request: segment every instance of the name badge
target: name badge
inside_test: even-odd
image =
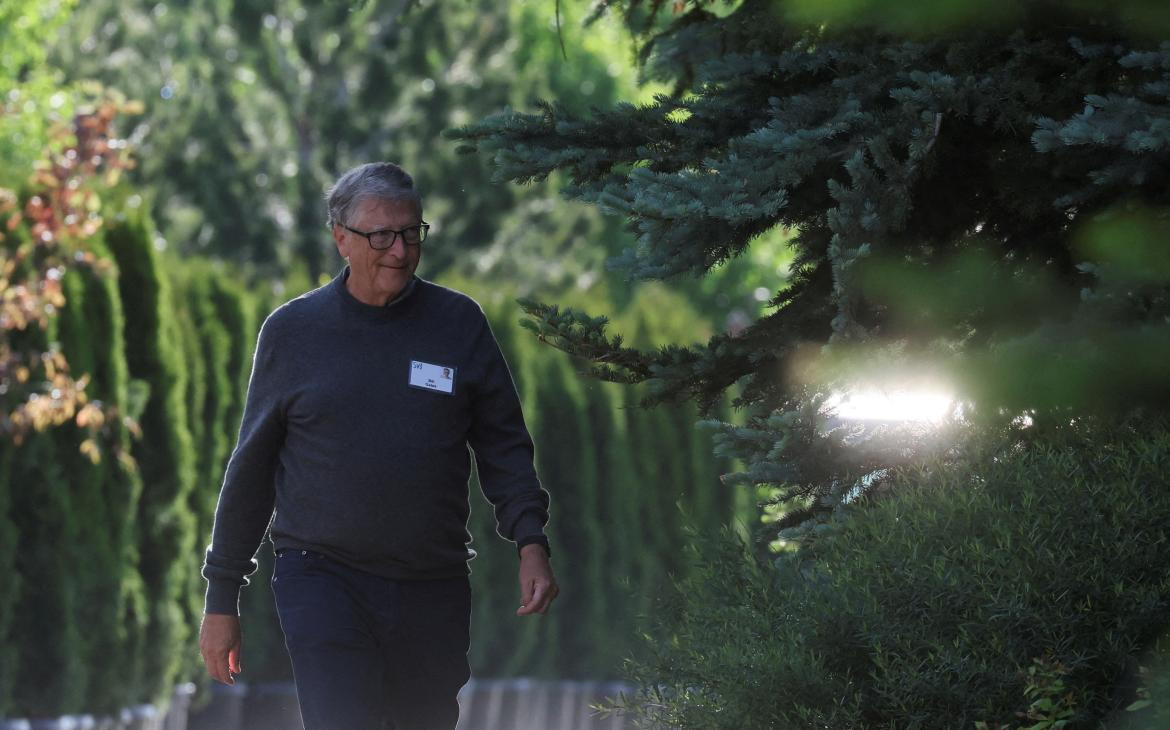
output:
[[[410,386],[449,394],[453,394],[455,378],[455,367],[432,364],[419,361],[411,361],[409,381]]]

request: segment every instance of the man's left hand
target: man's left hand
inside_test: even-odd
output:
[[[521,616],[537,613],[544,614],[559,592],[547,553],[542,545],[535,543],[524,546],[520,552],[519,578],[521,593],[521,605],[515,614]]]

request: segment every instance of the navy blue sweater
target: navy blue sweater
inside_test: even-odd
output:
[[[472,448],[485,497],[494,505],[498,534],[517,543],[543,542],[549,500],[534,471],[532,443],[509,370],[479,304],[465,295],[415,277],[401,295],[386,306],[367,305],[354,298],[345,287],[348,266],[331,283],[282,305],[266,318],[259,335],[238,442],[227,467],[202,573],[208,582],[205,612],[237,615],[239,590],[258,566],[254,557],[270,523],[274,548],[314,549],[357,569],[392,578],[421,579],[467,575],[470,550],[468,486]]]

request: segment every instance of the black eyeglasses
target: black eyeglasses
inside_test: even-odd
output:
[[[372,248],[376,250],[382,250],[390,248],[398,236],[401,235],[405,245],[412,246],[419,245],[426,239],[430,224],[424,221],[417,225],[398,230],[388,229],[366,232],[355,229],[344,224],[339,224],[348,231],[366,238]]]

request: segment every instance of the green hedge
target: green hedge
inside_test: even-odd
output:
[[[71,422],[47,432],[32,434],[20,444],[6,444],[0,462],[0,535],[5,558],[0,558],[0,638],[0,714],[48,715],[82,711],[109,713],[140,699],[133,681],[137,653],[144,644],[136,614],[144,605],[134,557],[134,512],[141,487],[136,472],[118,453],[129,448],[130,433],[120,418],[113,418],[96,436],[103,457],[96,465],[78,449],[88,433]],[[130,411],[121,304],[115,278],[81,265],[69,269],[62,282],[67,303],[45,332],[34,327],[20,333],[8,333],[43,348],[56,341],[67,356],[73,376],[89,375],[88,397],[123,414]],[[100,258],[107,255],[99,237],[87,243]],[[104,671],[105,666],[128,668],[130,675]]]
[[[207,681],[195,640],[202,607],[203,582],[198,572],[222,473],[241,413],[248,343],[254,335],[250,299],[213,265],[190,261],[162,268],[149,220],[129,218],[84,242],[88,251],[117,270],[108,274],[82,264],[68,267],[62,282],[66,303],[46,328],[4,333],[15,346],[60,347],[74,377],[88,376],[87,398],[106,407],[111,416],[96,435],[101,457],[95,464],[79,447],[92,434],[71,422],[0,448],[0,716],[51,716],[70,713],[115,714],[122,706],[167,700],[176,681]],[[132,436],[127,416],[140,426],[140,436]]]
[[[124,348],[124,320],[116,277],[84,267],[69,270],[64,279],[66,306],[58,321],[59,339],[73,372],[91,377],[86,392],[91,400],[115,408],[114,419],[105,425],[99,443],[103,457],[95,464],[77,448],[85,433],[71,424],[57,430],[61,460],[70,478],[71,508],[77,522],[77,534],[69,555],[77,590],[77,608],[73,623],[81,627],[77,653],[88,678],[82,709],[89,712],[109,714],[137,700],[139,688],[117,672],[100,671],[103,666],[136,667],[135,650],[145,644],[140,613],[145,598],[135,561],[135,516],[142,485],[133,466],[118,455],[129,451],[132,442],[128,427],[116,417],[130,412],[129,377]],[[88,246],[99,258],[110,258],[101,240],[94,238]]]
[[[14,702],[13,691],[18,670],[18,648],[13,630],[16,609],[23,586],[23,579],[16,571],[15,555],[18,538],[16,524],[10,516],[12,499],[11,488],[15,449],[0,449],[0,718],[8,713]]]
[[[170,285],[160,266],[154,247],[155,234],[148,220],[132,216],[110,229],[106,237],[119,269],[119,289],[126,316],[126,352],[131,376],[149,386],[150,396],[141,418],[142,438],[135,442],[132,452],[140,468],[144,486],[137,514],[139,568],[151,603],[143,671],[140,680],[147,696],[158,700],[168,696],[187,655],[175,649],[194,645],[194,628],[184,606],[189,602],[187,573],[193,568],[189,553],[194,541],[194,518],[187,506],[194,485],[196,456],[184,400],[187,368],[183,366],[182,337],[170,299]]]
[[[17,451],[12,472],[11,514],[19,517],[20,545],[15,554],[15,567],[23,588],[18,599],[11,634],[16,640],[18,666],[13,685],[14,700],[32,716],[79,711],[83,703],[88,669],[83,665],[82,628],[79,622],[79,571],[73,562],[77,556],[80,516],[74,512],[68,471],[64,465],[60,434],[49,432],[31,434]]]
[[[826,528],[809,548],[765,565],[747,556],[746,546],[728,536],[696,540],[688,552],[693,571],[660,607],[633,677],[648,688],[630,707],[668,727],[705,728],[972,728],[976,722],[1015,724],[1036,698],[1029,691],[1028,671],[1038,666],[1062,666],[1060,701],[1072,711],[1068,727],[1096,727],[1096,721],[1129,701],[1122,684],[1139,653],[1170,625],[1170,541],[1170,432],[1162,425],[1142,433],[1133,430],[1093,431],[999,453],[979,452],[962,461],[903,476],[887,495],[855,509],[848,519]]]

